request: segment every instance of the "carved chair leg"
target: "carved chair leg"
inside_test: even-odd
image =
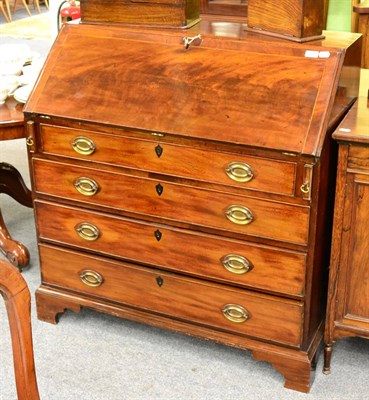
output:
[[[30,293],[27,285],[20,273],[9,263],[0,260],[0,292],[5,301],[10,328],[13,351],[14,368],[18,398],[20,400],[39,400],[39,396],[34,361],[34,355],[32,341],[32,331],[30,317]]]
[[[21,204],[27,207],[32,207],[32,198],[31,191],[26,186],[22,177],[17,169],[8,163],[0,162],[0,193],[4,193],[10,196]],[[14,266],[18,267],[20,270],[29,264],[29,253],[26,247],[21,243],[12,239],[6,227],[0,209],[0,250]]]
[[[9,164],[4,162],[0,162],[0,193],[4,193],[7,194],[14,199],[19,203],[24,206],[32,208],[32,195],[30,190],[26,186],[22,177],[19,172],[16,168]]]
[[[30,258],[28,249],[21,243],[12,239],[6,227],[2,215],[0,208],[0,250],[11,263],[21,271],[23,267],[26,267],[29,263]]]

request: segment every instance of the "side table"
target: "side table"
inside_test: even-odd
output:
[[[325,334],[324,373],[329,375],[333,343],[340,338],[354,336],[369,338],[369,232],[368,228],[369,222],[369,99],[365,96],[361,96],[357,101],[333,134],[333,138],[339,143],[335,207],[329,280],[327,310]],[[363,93],[369,92],[366,83]]]
[[[8,98],[5,104],[0,105],[0,141],[5,140],[17,139],[25,137],[25,133],[23,111],[23,105],[19,103],[12,98]],[[0,161],[0,194],[4,193],[10,196],[23,205],[27,207],[32,207],[32,197],[31,192],[26,186],[18,170],[10,164]],[[10,235],[5,225],[0,208],[0,250],[8,259],[12,264],[20,269],[28,265],[29,261],[29,253],[26,247],[21,243],[13,239]]]

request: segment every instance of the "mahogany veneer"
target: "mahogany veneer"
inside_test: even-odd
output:
[[[357,95],[356,79],[360,63],[358,35],[340,35],[314,45],[287,43],[245,32],[240,24],[222,24],[223,34],[212,34],[218,25],[209,20],[188,30],[154,30],[86,24],[64,26],[49,56],[36,87],[25,108],[29,137],[29,151],[39,247],[42,282],[36,294],[39,319],[54,323],[65,309],[77,310],[86,307],[252,351],[256,359],[271,362],[286,378],[286,387],[307,392],[311,383],[310,375],[322,341],[329,253],[328,237],[331,229],[335,150],[328,134]]]

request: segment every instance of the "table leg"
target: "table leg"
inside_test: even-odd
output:
[[[9,195],[21,204],[28,207],[32,207],[32,198],[31,191],[26,186],[18,170],[11,165],[3,162],[0,162],[0,193],[4,193]],[[21,243],[13,239],[10,235],[5,225],[0,208],[0,250],[8,259],[12,264],[20,269],[28,265],[29,261],[29,253],[26,247]]]

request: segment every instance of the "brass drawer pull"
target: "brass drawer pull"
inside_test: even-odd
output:
[[[90,139],[86,137],[82,136],[78,136],[73,139],[72,144],[71,144],[73,149],[79,154],[84,155],[91,155],[95,152],[96,148],[95,143]]]
[[[227,209],[225,213],[226,217],[233,223],[240,225],[245,225],[250,224],[253,220],[254,218],[252,212],[246,207],[238,205],[232,205],[227,208]]]
[[[27,137],[26,140],[26,145],[29,147],[33,147],[34,145],[34,141],[32,137]]]
[[[82,271],[81,271],[79,276],[82,282],[86,285],[90,287],[97,287],[101,286],[104,280],[102,276],[102,275],[95,271],[91,270],[84,270]]]
[[[229,272],[240,275],[248,272],[252,269],[252,265],[250,261],[246,258],[242,256],[234,254],[228,254],[224,256],[220,260],[222,264]]]
[[[229,163],[225,169],[225,171],[228,177],[233,180],[237,182],[241,182],[242,183],[251,181],[254,177],[254,174],[252,168],[247,163],[239,162],[231,162],[233,163]]]
[[[94,225],[90,223],[86,222],[81,222],[75,226],[75,229],[78,235],[83,239],[87,241],[93,241],[97,240],[100,236],[100,230]]]
[[[307,194],[310,192],[310,186],[309,182],[305,182],[301,185],[300,189],[302,193]]]
[[[91,196],[95,195],[98,191],[99,190],[99,186],[96,181],[90,178],[84,177],[80,177],[75,180],[74,185],[77,191],[83,195],[86,196]]]
[[[245,308],[240,305],[234,304],[228,304],[223,307],[222,312],[225,317],[226,318],[230,321],[236,323],[242,323],[246,321],[249,317],[249,313],[248,312]]]

